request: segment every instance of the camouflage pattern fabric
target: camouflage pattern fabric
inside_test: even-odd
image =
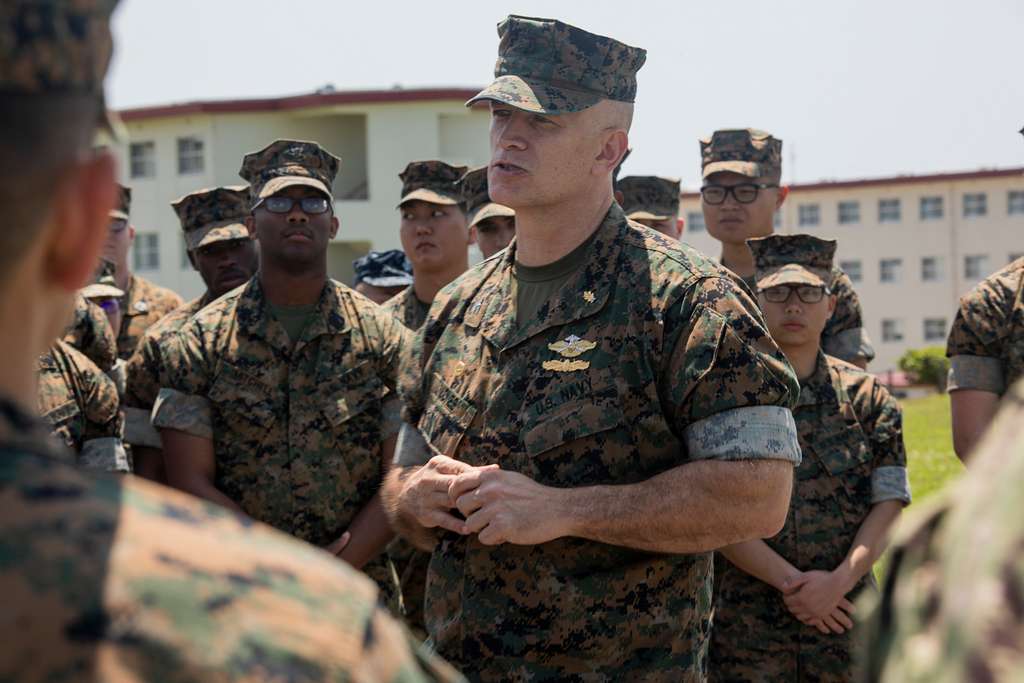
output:
[[[900,405],[872,375],[844,362],[820,354],[814,374],[802,384],[800,398],[794,414],[799,431],[803,459],[796,472],[790,508],[783,531],[764,542],[799,569],[831,571],[843,561],[872,505],[888,500],[910,501]],[[777,589],[741,571],[723,558],[716,560],[715,620],[712,635],[709,670],[711,681],[850,681],[854,680],[853,634],[825,635],[793,618]],[[866,587],[876,588],[870,572],[847,598],[852,600]]]
[[[0,398],[0,526],[4,540],[16,549],[0,567],[0,589],[5,593],[5,646],[0,653],[0,680],[81,680],[137,682],[152,681],[348,681],[370,683],[464,680],[449,667],[414,644],[406,631],[381,611],[373,584],[331,556],[249,520],[244,523],[223,509],[145,481],[92,474],[51,459],[25,437],[39,429],[9,402]]]
[[[121,359],[127,361],[134,352],[145,331],[167,314],[184,305],[183,299],[173,291],[156,285],[142,277],[132,274],[125,296],[121,301],[122,315],[121,328],[117,338],[118,354]]]
[[[970,681],[1007,682],[1024,680],[1024,662],[1020,650],[1024,628],[1024,522],[1020,492],[1024,484],[1024,383],[1018,382],[1006,392],[1000,410],[972,457],[966,475],[931,498],[901,526],[890,552],[889,571],[879,596],[867,596],[856,608],[865,621],[864,682],[900,683]]]
[[[526,325],[516,324],[512,286],[515,247],[475,267],[440,292],[402,367],[403,417],[421,431],[433,450],[474,465],[494,463],[546,485],[559,487],[635,483],[682,464],[704,458],[745,459],[767,457],[799,461],[795,430],[788,407],[797,398],[798,384],[790,366],[769,336],[756,305],[728,273],[689,247],[628,221],[614,203],[601,225],[586,262],[570,283]],[[568,537],[536,546],[483,546],[476,538],[444,534],[432,554],[426,589],[426,621],[436,649],[475,680],[597,680],[698,681],[706,677],[706,648],[710,629],[711,554],[665,556]],[[756,414],[772,438],[763,441],[746,426]]]
[[[114,219],[128,221],[130,214],[130,210],[132,199],[132,191],[130,187],[118,184],[118,203],[110,213],[110,217]]]
[[[747,244],[754,257],[755,263],[755,281],[758,289],[768,289],[777,285],[794,284],[802,284],[828,287],[832,279],[831,273],[836,244],[835,240],[824,240],[808,235],[774,235],[746,240]]]
[[[216,461],[216,487],[239,505],[249,515],[321,548],[337,540],[380,488],[384,467],[381,443],[398,432],[395,386],[399,350],[409,333],[376,305],[339,283],[328,280],[317,305],[317,311],[294,346],[279,322],[267,313],[264,294],[258,278],[212,303],[189,320],[162,348],[168,388],[162,390],[154,408],[153,425],[213,439]],[[383,553],[364,568],[395,599],[397,578]]]
[[[749,128],[747,129],[728,129],[715,131],[711,136],[700,140],[702,167],[702,177],[706,179],[713,173],[727,171],[754,178],[769,178],[777,182],[781,179],[782,151],[782,141],[765,131]]]
[[[353,269],[355,273],[353,287],[363,282],[376,287],[395,287],[413,285],[412,264],[401,250],[396,249],[384,251],[370,251],[364,256],[352,261]]]
[[[180,198],[171,204],[181,224],[188,250],[193,251],[201,247],[218,242],[249,238],[249,234],[244,222],[250,211],[249,203],[250,199],[248,186],[225,186],[193,192]]]
[[[1024,258],[1020,258],[984,280],[962,298],[949,335],[946,354],[951,358],[948,390],[967,389],[981,390],[1001,395],[1020,378],[1024,375]]]
[[[414,287],[412,285],[380,306],[383,310],[397,319],[408,329],[414,331],[419,329],[425,322],[430,306],[421,302],[415,294]]]
[[[636,75],[646,60],[646,50],[624,44],[611,38],[594,34],[556,20],[511,15],[498,25],[499,56],[495,66],[495,81],[469,101],[466,106],[483,99],[501,102],[526,111],[555,115],[584,110],[605,99],[634,103],[637,89]]]
[[[329,198],[334,197],[331,189],[342,161],[315,142],[292,140],[277,140],[261,150],[247,154],[244,158],[239,175],[250,184],[252,201],[254,205],[290,186],[307,186],[323,192]]]
[[[487,218],[498,217],[515,217],[515,212],[512,208],[490,201],[487,174],[488,166],[481,166],[467,172],[458,182],[462,204],[467,216],[467,223],[471,228]]]
[[[106,298],[121,298],[126,293],[118,287],[115,278],[115,263],[102,258],[98,267],[94,274],[92,282],[83,287],[79,293],[87,299]]]
[[[623,194],[622,208],[629,219],[664,220],[678,216],[680,200],[680,181],[676,179],[663,178],[655,176],[628,176],[618,181],[618,188]]]
[[[109,372],[118,359],[116,336],[104,311],[96,304],[81,296],[76,296],[72,324],[65,330],[62,340],[80,351],[104,372]]]
[[[455,205],[461,202],[461,193],[457,184],[467,171],[467,166],[453,166],[439,160],[411,161],[399,175],[402,184],[401,197],[399,206],[411,201],[418,200],[444,205]]]
[[[84,468],[113,472],[128,472],[130,467],[123,443],[124,422],[120,410],[118,393],[113,381],[80,352],[64,342],[57,341],[47,352],[40,356],[37,364],[38,382],[38,412],[52,427],[54,435],[75,455],[75,462]]]

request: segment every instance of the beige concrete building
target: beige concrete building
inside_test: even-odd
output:
[[[838,241],[837,261],[852,279],[863,303],[866,327],[876,347],[877,357],[868,368],[877,373],[897,368],[897,361],[907,349],[944,344],[960,296],[983,278],[1024,254],[1024,168],[1007,169],[792,185],[790,195],[776,217],[777,230],[784,233],[806,233]],[[717,258],[719,245],[705,230],[698,193],[684,193],[681,211],[687,222],[683,240]]]
[[[457,88],[338,92],[328,88],[313,94],[279,98],[200,102],[132,109],[119,112],[129,135],[119,147],[122,181],[133,188],[132,221],[137,230],[133,260],[137,272],[190,298],[202,292],[202,282],[187,260],[179,226],[169,202],[199,188],[243,183],[237,174],[244,154],[259,149],[278,138],[314,140],[343,159],[333,190],[341,226],[337,240],[330,246],[329,267],[332,277],[351,282],[351,261],[371,249],[399,248],[397,203],[401,187],[397,175],[411,159],[442,159],[453,164],[480,165],[489,159],[488,135],[489,117],[486,107],[467,110],[463,103],[478,91]]]

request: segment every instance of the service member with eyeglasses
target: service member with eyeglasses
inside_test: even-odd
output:
[[[312,142],[281,140],[245,157],[240,174],[251,185],[252,209],[244,224],[259,246],[259,272],[246,284],[205,307],[162,346],[166,376],[153,409],[153,424],[161,433],[167,477],[171,485],[271,525],[329,551],[375,578],[387,595],[394,596],[398,584],[383,548],[393,537],[377,493],[393,452],[400,421],[395,382],[398,352],[408,334],[402,325],[373,303],[327,276],[327,249],[340,224],[333,212],[331,188],[341,160]]]
[[[788,194],[788,188],[780,185],[782,141],[766,132],[754,129],[716,130],[713,135],[700,141],[702,164],[703,186],[701,190],[703,212],[708,232],[722,243],[721,263],[741,278],[754,290],[754,262],[746,243],[748,239],[771,235],[774,230],[774,215],[782,206]],[[861,306],[848,275],[834,267],[830,287],[837,300],[836,311],[825,327],[821,343],[826,353],[864,368],[875,355],[871,342],[863,326]]]
[[[773,537],[724,547],[720,552],[727,560],[716,565],[717,586],[709,670],[711,681],[852,681],[852,603],[863,590],[875,590],[871,566],[885,548],[887,533],[910,500],[899,405],[872,375],[821,351],[821,333],[836,307],[836,297],[829,289],[836,243],[805,235],[776,235],[750,240],[758,298],[770,332],[800,378],[800,397],[794,411],[803,459],[796,471],[789,512],[783,530]]]

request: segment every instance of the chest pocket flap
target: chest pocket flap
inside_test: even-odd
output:
[[[597,404],[589,401],[569,403],[559,407],[553,415],[546,417],[543,421],[529,425],[523,431],[522,438],[527,454],[533,457],[569,442],[591,436],[618,427],[625,418],[620,406],[612,403]]]
[[[858,423],[843,423],[842,425],[828,430],[820,438],[816,438],[812,449],[826,470],[833,476],[839,476],[853,469],[870,463],[872,455],[866,436]]]
[[[460,440],[472,423],[477,411],[473,404],[460,396],[435,373],[432,381],[426,410],[421,419],[419,427],[425,438],[441,453],[453,456]]]
[[[380,405],[389,392],[381,379],[374,374],[372,363],[364,362],[333,380],[322,385],[316,393],[320,409],[331,425],[337,427],[356,416]]]
[[[274,422],[275,412],[273,402],[278,390],[267,386],[245,371],[231,364],[222,363],[212,386],[208,397],[217,411],[241,418],[263,427],[268,427]]]

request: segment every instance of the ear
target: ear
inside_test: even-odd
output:
[[[775,207],[777,211],[783,204],[788,196],[790,189],[788,186],[781,186],[779,189],[778,195]]]
[[[629,147],[628,134],[624,129],[611,129],[604,132],[602,145],[599,153],[595,161],[597,162],[595,172],[599,174],[611,174],[620,163],[627,152]]]
[[[258,240],[258,237],[255,226],[255,221],[254,217],[251,212],[244,220],[245,225],[248,233],[250,237],[254,240]]]
[[[336,236],[340,227],[340,220],[336,215],[332,215],[331,220],[331,225],[330,238],[333,240]]]
[[[134,225],[128,225],[128,246],[132,245],[136,236],[136,230]]]
[[[680,239],[684,231],[685,223],[685,218],[680,217],[676,219],[676,225],[677,239]]]
[[[85,285],[93,275],[99,261],[99,252],[107,234],[109,213],[118,201],[115,160],[109,152],[101,152],[77,163],[59,184],[52,203],[52,226],[46,232],[48,243],[44,248],[46,278],[56,286],[67,291],[74,291]]]
[[[477,243],[478,237],[478,233],[476,225],[469,227],[468,238],[468,245],[472,245]]]
[[[833,294],[828,297],[829,304],[828,307],[828,316],[825,320],[830,320],[834,314],[837,306],[837,295]]]

